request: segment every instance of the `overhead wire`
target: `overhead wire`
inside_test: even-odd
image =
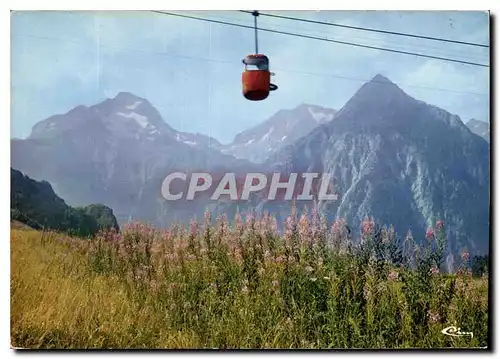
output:
[[[445,42],[457,44],[473,46],[478,47],[489,48],[489,45],[455,40],[421,35],[392,31],[378,29],[334,23],[328,22],[294,17],[288,16],[265,13],[259,11],[259,16],[264,16],[308,23],[318,24],[351,29],[372,32],[401,36],[421,39],[435,41]],[[239,12],[248,13],[252,13],[251,11],[243,10],[239,10]]]
[[[488,61],[489,57],[489,53],[483,49],[477,49],[483,52],[481,53],[473,53],[470,51],[465,52],[458,49],[459,45],[455,44],[449,45],[451,47],[444,47],[440,44],[419,44],[408,42],[403,43],[381,38],[366,37],[353,35],[350,33],[335,33],[336,39],[341,40],[347,38],[351,41],[354,40],[375,42],[376,43],[371,45],[378,45],[377,43],[383,42],[386,47],[394,47],[398,50],[411,51],[418,46],[418,49],[433,52],[435,56],[455,57],[459,57],[464,60],[477,62]],[[301,27],[297,27],[295,23],[286,25],[274,23],[270,23],[259,19],[259,24],[271,26],[276,29],[286,31],[289,29],[310,35],[317,36],[328,36],[332,33],[326,33],[321,30]],[[210,14],[210,18],[218,19],[232,22],[245,21],[240,18],[230,17]],[[190,11],[191,14],[195,14],[197,16],[203,16],[203,15],[194,11]]]
[[[238,68],[240,64],[233,61],[199,57],[175,54],[171,54],[164,52],[159,52],[112,45],[107,45],[99,42],[99,48],[107,48],[148,54],[165,57],[208,62],[227,64]],[[288,73],[295,73],[301,75],[321,77],[325,77],[362,82],[375,81],[373,80],[353,77],[311,72],[306,72],[297,70],[275,67],[273,70]],[[400,84],[400,86],[405,87],[424,89],[445,92],[478,96],[489,96],[489,94],[454,90],[433,87],[408,84]],[[83,44],[83,41],[68,39],[63,39],[40,35],[35,35],[22,33],[18,33],[18,35],[46,40],[69,42],[77,44]]]
[[[261,31],[297,37],[329,42],[370,49],[402,54],[445,61],[481,67],[488,67],[490,65],[473,62],[430,55],[386,48],[355,43],[346,41],[342,41],[333,39],[294,33],[281,31],[259,27],[258,30]],[[156,10],[151,10],[151,12],[172,16],[220,24],[255,30],[253,26],[238,24],[222,21],[187,15]]]

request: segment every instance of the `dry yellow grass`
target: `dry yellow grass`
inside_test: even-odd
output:
[[[255,293],[240,292],[230,296],[218,294],[205,286],[224,272],[223,268],[209,270],[196,261],[186,264],[182,271],[169,279],[184,284],[185,289],[173,296],[164,292],[160,294],[150,286],[131,287],[127,279],[111,271],[100,275],[91,264],[92,253],[89,242],[81,239],[60,239],[56,233],[42,233],[27,229],[11,229],[11,343],[13,347],[28,348],[195,348],[283,348],[418,347],[481,346],[487,334],[487,283],[483,280],[474,281],[473,288],[451,302],[456,309],[447,309],[448,319],[474,331],[474,339],[461,338],[455,339],[443,336],[441,324],[432,324],[427,328],[415,322],[416,314],[409,309],[408,294],[403,291],[403,282],[377,281],[367,274],[366,278],[377,295],[362,308],[358,309],[359,294],[353,293],[355,286],[344,287],[357,278],[347,271],[337,277],[333,271],[328,287],[321,292],[327,300],[328,311],[320,312],[308,305],[306,311],[298,307],[287,313],[282,297],[266,292],[265,286],[271,287],[271,272],[261,274],[265,282]],[[299,272],[281,277],[279,282],[289,280],[295,284]],[[323,316],[324,326],[320,328],[308,323],[316,323],[318,312]],[[310,294],[311,285],[299,289],[302,297]],[[229,282],[237,279],[226,277]],[[224,273],[233,273],[234,268]]]
[[[160,319],[151,316],[152,312],[147,310],[147,306],[140,307],[128,299],[123,285],[116,278],[93,275],[89,272],[85,257],[77,253],[69,251],[66,245],[57,242],[54,235],[43,238],[40,232],[12,230],[11,237],[11,316],[12,347],[28,348],[65,348],[145,347],[185,347],[193,344],[193,338],[187,333],[169,333],[161,328]],[[152,331],[156,331],[157,335],[151,336]]]

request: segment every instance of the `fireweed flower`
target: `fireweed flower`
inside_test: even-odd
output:
[[[294,216],[288,216],[285,222],[285,241],[289,244],[290,244],[294,234],[296,230],[296,222],[294,218]]]
[[[272,284],[274,290],[278,290],[279,288],[279,282],[278,280],[274,280],[273,279]]]
[[[196,219],[192,219],[190,223],[190,235],[193,237],[197,237],[199,233],[199,227],[198,223]]]
[[[238,248],[237,247],[234,251],[234,258],[237,263],[242,263],[243,261],[243,256],[241,250]]]
[[[427,240],[431,240],[433,238],[434,234],[434,229],[431,227],[430,226],[427,230],[426,234],[426,238]]]
[[[211,212],[207,209],[209,208],[207,208],[204,213],[204,216],[205,224],[210,224],[211,218]]]
[[[243,222],[240,214],[237,212],[235,216],[235,226],[236,234],[240,236],[241,236],[244,230]]]
[[[388,230],[387,233],[387,239],[388,243],[394,243],[396,240],[396,233],[393,225],[391,225]]]
[[[444,226],[444,221],[442,220],[438,220],[436,223],[436,228],[438,229],[442,229]]]
[[[169,229],[163,229],[162,231],[161,229],[160,236],[162,240],[166,240],[170,239],[171,235],[171,230]]]
[[[345,227],[345,220],[341,218],[339,219],[335,219],[332,225],[332,226],[331,230],[332,234],[342,235],[344,231]]]
[[[440,271],[438,270],[440,269],[434,266],[430,269],[431,274],[434,275],[440,274],[439,273]]]
[[[314,239],[320,231],[320,222],[318,210],[316,200],[313,205],[312,211],[311,214],[311,233],[313,237]]]
[[[328,220],[326,215],[321,215],[319,221],[319,230],[321,235],[326,236],[326,235],[328,231]]]
[[[246,228],[248,232],[254,232],[256,228],[255,227],[255,217],[253,213],[248,213],[246,217]]]
[[[264,261],[268,261],[271,257],[271,254],[269,250],[265,250],[263,254]]]
[[[265,237],[269,232],[269,225],[268,221],[267,214],[264,214],[264,217],[261,219],[256,221],[256,228],[258,233],[261,237]]]
[[[169,253],[166,255],[167,261],[171,262],[175,262],[178,258],[178,254],[174,252],[175,253]]]
[[[225,214],[222,214],[217,217],[216,222],[216,237],[221,242],[227,232],[228,224],[227,218]]]
[[[279,256],[275,259],[275,263],[279,264],[284,262],[286,258],[285,256],[281,255]]]
[[[303,214],[300,219],[298,225],[299,233],[299,237],[302,243],[311,243],[311,239],[310,226],[309,219],[307,215],[308,214]]]
[[[371,218],[365,217],[364,221],[362,223],[362,233],[365,235],[369,235],[373,233],[375,229],[375,223],[373,219],[374,218]]]
[[[336,250],[340,249],[342,243],[343,243],[347,236],[346,229],[346,224],[345,220],[341,218],[336,218],[333,222],[330,232],[331,238],[331,242]]]
[[[464,251],[461,255],[463,261],[465,262],[469,261],[470,256],[468,252]]]
[[[430,310],[429,310],[427,314],[428,317],[430,322],[434,324],[439,322],[440,318],[441,319],[439,314]]]
[[[392,281],[396,281],[398,279],[399,275],[397,271],[391,271],[388,276],[388,279]]]
[[[271,228],[273,236],[278,234],[278,223],[276,217],[272,216],[270,220],[271,222]]]

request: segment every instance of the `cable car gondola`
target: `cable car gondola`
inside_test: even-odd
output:
[[[267,56],[258,53],[257,24],[258,11],[255,11],[251,14],[254,16],[255,36],[255,54],[246,56],[246,58],[242,60],[246,68],[242,74],[242,84],[243,94],[246,99],[253,101],[260,101],[266,99],[268,96],[270,91],[275,91],[278,87],[270,82],[270,78],[274,74],[269,71],[269,60]]]

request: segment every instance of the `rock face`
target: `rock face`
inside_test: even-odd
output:
[[[187,172],[237,173],[260,172],[304,172],[333,173],[338,201],[322,201],[319,206],[330,218],[344,217],[357,234],[362,218],[370,214],[381,224],[393,224],[401,236],[411,229],[415,238],[424,238],[426,229],[437,219],[444,219],[448,233],[450,251],[456,254],[466,247],[473,254],[486,254],[489,248],[490,160],[488,143],[470,131],[458,117],[443,110],[410,97],[387,78],[377,75],[373,80],[363,85],[344,107],[338,111],[307,105],[281,111],[263,123],[238,135],[231,145],[223,145],[206,136],[179,132],[168,125],[146,99],[125,92],[92,107],[79,106],[66,114],[53,116],[35,125],[30,137],[24,140],[11,140],[12,166],[37,179],[50,181],[56,191],[72,205],[105,204],[113,209],[120,224],[130,219],[150,221],[162,227],[176,221],[186,221],[195,216],[201,218],[206,207],[216,212],[234,213],[237,204],[226,201],[211,201],[204,195],[194,201],[168,202],[160,195],[161,184],[167,174],[178,171]],[[290,212],[291,202],[270,202],[255,196],[252,202],[237,203],[241,211],[250,208],[270,210],[282,217]]]
[[[383,76],[377,75],[372,81],[363,85],[341,110],[335,115],[335,120],[316,129],[293,144],[277,152],[266,164],[275,170],[297,172],[333,172],[340,200],[334,202],[320,203],[320,207],[331,217],[343,217],[356,228],[366,215],[373,215],[378,222],[394,224],[396,231],[402,235],[411,228],[414,237],[423,238],[427,227],[433,224],[433,220],[444,219],[448,231],[449,245],[452,252],[456,253],[465,248],[474,253],[486,253],[489,249],[490,165],[489,146],[483,139],[471,133],[459,118],[439,108],[414,99],[403,92],[399,87]]]
[[[238,158],[243,158],[258,163],[264,162],[268,157],[281,148],[290,144],[307,134],[320,125],[329,122],[334,118],[336,111],[332,109],[324,108],[319,106],[303,104],[292,110],[281,110],[264,122],[256,126],[242,132],[235,136],[234,141],[230,144],[219,147],[223,153],[231,154]]]
[[[474,133],[480,136],[485,139],[489,144],[490,141],[490,132],[489,123],[488,123],[474,119],[470,119],[466,124],[469,129]]]
[[[73,208],[69,206],[59,197],[54,192],[50,184],[45,181],[39,182],[32,179],[16,170],[11,169],[11,214],[12,220],[22,222],[33,228],[41,229],[44,228],[64,231],[74,235],[87,236],[94,235],[101,229],[107,229],[112,228],[119,230],[118,224],[111,209],[101,204],[96,204],[81,208]]]

